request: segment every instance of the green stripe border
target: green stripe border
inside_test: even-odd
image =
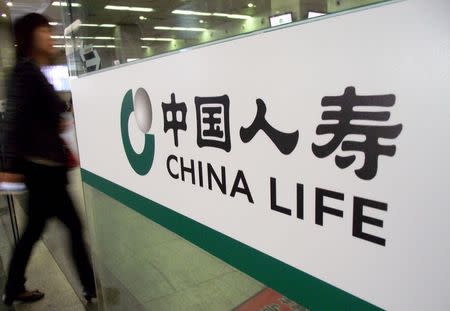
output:
[[[82,181],[91,186],[180,236],[236,268],[291,299],[312,310],[348,310],[363,311],[382,310],[382,309],[340,289],[329,284],[261,252],[172,210],[92,173],[81,168]]]

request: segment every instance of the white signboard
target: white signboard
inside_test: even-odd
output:
[[[448,198],[450,174],[450,18],[450,2],[446,0],[410,0],[397,2],[188,51],[92,75],[73,81],[73,95],[82,168],[202,224],[380,308],[391,310],[450,310],[450,272],[450,208]]]
[[[281,14],[283,15],[271,16],[270,19],[270,23],[271,27],[274,27],[279,26],[285,24],[291,23],[293,21],[292,18],[292,13]]]
[[[97,50],[94,49],[93,45],[87,45],[89,46],[82,47],[80,52],[80,56],[85,67],[87,72],[90,72],[95,71],[100,69],[101,61],[100,57],[97,51]]]

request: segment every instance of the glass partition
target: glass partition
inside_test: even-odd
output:
[[[226,310],[246,311],[260,310],[254,306],[261,306],[262,311],[283,310],[306,311],[302,306],[268,288],[256,280],[239,271],[168,230],[87,184],[84,184],[85,198],[89,216],[93,223],[95,265],[100,296],[99,305],[100,310],[131,310],[135,311],[146,310],[195,310],[199,311]],[[264,309],[265,304],[269,307]]]
[[[66,50],[72,75],[78,75],[156,55],[259,30],[277,27],[290,23],[320,17],[324,15],[380,2],[385,0],[240,0],[145,1],[141,0],[117,1],[105,1],[74,0],[66,2],[53,1],[52,5],[62,6],[65,11],[63,22],[54,22],[56,46]]]
[[[99,306],[101,310],[226,310],[244,311],[307,310],[300,301],[292,301],[261,283],[137,212],[98,189],[83,183],[87,214],[92,241],[99,291]],[[159,1],[98,1],[79,0],[57,3],[65,7],[63,20],[55,23],[55,34],[56,46],[66,51],[71,75],[76,76],[157,55],[260,30],[273,28],[308,19],[319,18],[324,15],[380,2],[383,0],[271,0]]]

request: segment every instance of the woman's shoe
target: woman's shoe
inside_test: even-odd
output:
[[[45,294],[37,290],[33,291],[25,291],[14,296],[12,296],[5,294],[3,295],[2,300],[5,305],[10,306],[16,301],[22,302],[25,303],[30,303],[38,301],[44,298]]]
[[[83,293],[84,297],[88,303],[92,302],[92,300],[97,298],[97,295],[95,291],[91,292],[92,291],[84,291]]]
[[[5,305],[10,306],[13,304],[13,300],[8,296],[5,293],[2,297],[2,301]]]

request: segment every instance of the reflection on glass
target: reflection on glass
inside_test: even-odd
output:
[[[65,2],[53,1],[52,6],[60,6],[65,12],[63,21],[54,21],[55,31],[56,47],[65,48],[69,61],[71,75],[78,75],[89,71],[89,65],[80,60],[79,54],[86,46],[96,50],[101,61],[98,69],[105,68],[156,55],[238,35],[303,20],[358,7],[386,1],[386,0],[261,0],[239,0],[233,1],[213,0],[169,1],[162,0],[146,1],[138,0],[116,1],[100,1],[79,0]]]
[[[101,293],[100,304],[104,310],[231,310],[255,310],[256,306],[276,306],[301,311],[306,310],[297,303],[290,300],[183,239],[86,184],[85,194],[90,230],[94,236],[93,245],[97,274]],[[68,60],[70,75],[75,76],[165,53],[271,27],[275,27],[379,2],[384,0],[190,0],[181,1],[153,0],[97,0],[53,1],[45,13],[53,19],[55,47],[65,51]],[[59,67],[46,69],[47,75],[57,88],[65,89],[67,78]],[[63,19],[58,18],[61,8],[64,12]]]
[[[52,84],[57,91],[70,91],[70,86],[68,69],[67,65],[54,65],[52,66],[46,66],[42,68],[42,71],[47,78],[50,83],[51,84]]]
[[[168,230],[123,205],[112,198],[85,183],[84,188],[85,200],[91,224],[95,227],[90,231],[94,234],[96,272],[102,310],[159,310],[163,311],[176,310],[219,311],[287,310],[308,311],[307,309],[254,279],[239,271]]]

